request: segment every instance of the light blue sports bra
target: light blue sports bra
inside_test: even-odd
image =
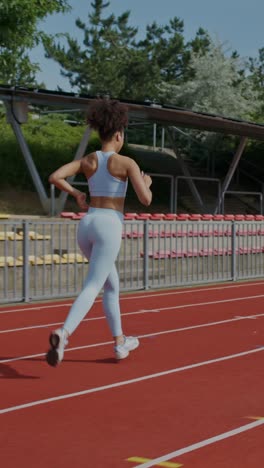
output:
[[[96,172],[87,180],[89,189],[90,196],[118,197],[124,198],[126,195],[128,180],[124,181],[115,177],[111,175],[107,168],[108,160],[111,155],[116,153],[114,151],[104,152],[100,151],[96,151],[98,162],[98,166]]]

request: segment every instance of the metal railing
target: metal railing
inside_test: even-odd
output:
[[[224,215],[225,211],[225,201],[226,195],[235,195],[233,196],[244,195],[257,196],[259,199],[259,212],[262,216],[263,212],[263,196],[262,192],[244,191],[225,191],[224,193],[223,191],[222,202],[222,212]]]
[[[116,263],[119,274],[121,291],[138,290],[226,281],[264,277],[264,222],[232,221],[156,221],[152,220],[140,221],[124,221],[121,247]],[[78,222],[71,220],[42,221],[16,220],[16,221],[0,221],[0,303],[7,303],[76,296],[80,291],[89,269],[89,263],[81,253],[76,242]]]
[[[220,199],[221,189],[221,183],[220,179],[216,178],[201,177],[183,176],[178,176],[176,177],[175,178],[175,184],[174,188],[175,192],[174,197],[174,212],[177,213],[178,203],[178,181],[182,179],[188,181],[188,180],[197,181],[215,182],[217,185],[217,197],[218,201]],[[220,211],[220,203],[219,201],[218,212],[219,213]]]
[[[156,178],[164,179],[168,179],[169,183],[169,204],[168,208],[170,212],[173,212],[174,206],[174,201],[175,181],[175,177],[169,174],[160,174],[152,173],[148,172],[148,175],[155,179]],[[55,193],[55,187],[52,183],[50,186],[50,214],[52,217],[59,213],[57,211]],[[82,186],[87,187],[87,182],[82,182],[74,181],[70,184],[77,186]]]

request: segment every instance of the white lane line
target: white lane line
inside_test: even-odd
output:
[[[139,339],[146,338],[167,334],[182,332],[197,329],[214,326],[222,325],[228,323],[237,322],[243,320],[243,317],[237,317],[220,321],[203,323],[204,324],[195,325],[179,328],[150,333],[151,334],[138,335]],[[65,353],[68,352],[90,348],[94,347],[98,347],[108,345],[113,345],[113,341],[106,341],[108,342],[97,343],[86,345],[75,347],[65,349]],[[30,359],[37,357],[42,357],[46,355],[42,352],[41,354],[37,354],[25,356],[22,356],[0,360],[0,364],[3,363],[11,362]],[[255,317],[263,317],[264,313],[262,314],[255,315]],[[262,346],[259,347],[262,348]]]
[[[250,296],[213,301],[197,303],[193,303],[174,306],[165,307],[157,309],[143,309],[139,311],[128,312],[126,313],[122,313],[122,316],[136,315],[140,314],[157,312],[169,310],[181,309],[211,305],[248,300],[261,298],[264,297],[264,293],[263,295]],[[63,324],[63,322],[59,322],[55,323],[52,323],[19,328],[3,330],[0,330],[0,334],[16,332],[35,329],[42,328],[46,328]],[[99,317],[96,317],[84,319],[82,322],[92,321],[105,319],[104,315]]]
[[[246,351],[209,360],[177,368],[171,369],[157,373],[152,374],[128,380],[89,389],[81,391],[68,394],[59,395],[55,397],[34,401],[19,405],[11,407],[0,409],[0,414],[8,413],[35,406],[37,406],[53,402],[67,399],[98,392],[123,386],[156,378],[197,368],[217,363],[234,359],[263,351],[264,351],[264,347],[256,349],[251,349]]]
[[[149,468],[155,466],[173,458],[186,454],[204,447],[226,439],[242,433],[248,431],[264,424],[264,419],[258,420],[248,424],[241,426],[229,431],[222,433],[210,438],[206,439],[170,453],[152,460],[148,462],[141,464],[139,468]],[[139,465],[135,465],[134,468],[137,468]]]
[[[186,294],[198,292],[203,292],[220,290],[227,289],[233,289],[249,287],[254,286],[260,285],[259,286],[263,285],[263,282],[255,282],[253,283],[244,283],[233,285],[227,285],[223,284],[223,285],[219,287],[203,288],[199,288],[190,287],[180,291],[175,290],[168,292],[160,293],[156,293],[150,294],[152,293],[143,294],[139,291],[137,295],[133,296],[120,296],[120,300],[130,300],[139,299],[137,300],[153,297],[161,297],[171,295],[177,295]],[[44,309],[51,309],[65,306],[70,307],[73,301],[70,303],[65,303],[47,304],[40,306],[31,307],[31,304],[27,307],[14,309],[0,310],[0,314],[12,313],[15,312],[37,310],[39,311]],[[102,298],[95,300],[95,303],[102,303]]]

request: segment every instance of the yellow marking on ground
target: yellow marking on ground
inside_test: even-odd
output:
[[[156,466],[167,468],[179,468],[183,466],[182,464],[171,462],[162,462],[155,465]],[[146,462],[152,461],[151,460],[151,459],[139,457],[132,457],[128,459],[127,460],[127,461],[134,462],[142,464]]]
[[[249,416],[251,417],[247,417],[247,419],[260,420],[264,420],[264,417],[259,417]]]

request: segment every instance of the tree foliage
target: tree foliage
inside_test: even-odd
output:
[[[105,11],[111,3],[100,0],[94,0],[88,15],[88,23],[77,18],[76,26],[83,31],[84,38],[82,46],[68,34],[66,34],[67,45],[62,44],[51,38],[46,40],[45,46],[47,57],[51,58],[58,62],[62,68],[62,74],[69,79],[71,85],[77,88],[81,93],[100,94],[109,94],[113,97],[144,100],[158,98],[160,84],[162,80],[169,81],[183,77],[192,49],[205,50],[208,43],[208,37],[205,31],[199,30],[195,39],[185,45],[183,33],[183,21],[176,17],[170,20],[169,24],[165,26],[160,26],[155,22],[146,26],[146,35],[144,39],[137,40],[137,28],[129,26],[129,10],[116,17],[113,13],[107,16]]]
[[[251,77],[245,76],[243,69],[243,64],[238,55],[234,53],[230,56],[225,55],[224,45],[211,41],[207,51],[201,55],[201,52],[192,52],[188,66],[190,70],[190,78],[179,84],[168,84],[164,82],[161,89],[165,100],[170,103],[197,111],[222,115],[227,117],[242,118],[250,118],[257,109],[259,105],[257,92],[253,86]]]
[[[202,54],[198,51],[193,50],[190,55],[190,60],[188,64],[189,71],[186,75],[186,79],[178,83],[162,83],[161,90],[163,102],[195,111],[244,120],[253,120],[260,107],[259,93],[253,83],[251,74],[246,73],[246,66],[236,52],[226,54],[224,44],[220,44],[211,40],[206,52]],[[178,132],[177,141],[178,150],[192,159],[193,165],[205,166],[213,176],[215,170],[220,171],[228,166],[233,153],[237,145],[237,139],[217,133],[193,130],[186,130],[186,132]]]
[[[250,77],[254,88],[258,94],[260,98],[260,106],[259,110],[255,115],[255,119],[258,120],[263,121],[264,113],[264,47],[258,50],[258,58],[249,58],[249,64],[248,64],[250,72]]]
[[[45,35],[39,28],[39,21],[44,19],[47,15],[58,12],[64,12],[68,10],[68,5],[67,0],[0,0],[0,83],[16,85],[18,84],[29,85],[35,82],[35,73],[39,68],[38,64],[31,62],[28,52],[42,40]]]

